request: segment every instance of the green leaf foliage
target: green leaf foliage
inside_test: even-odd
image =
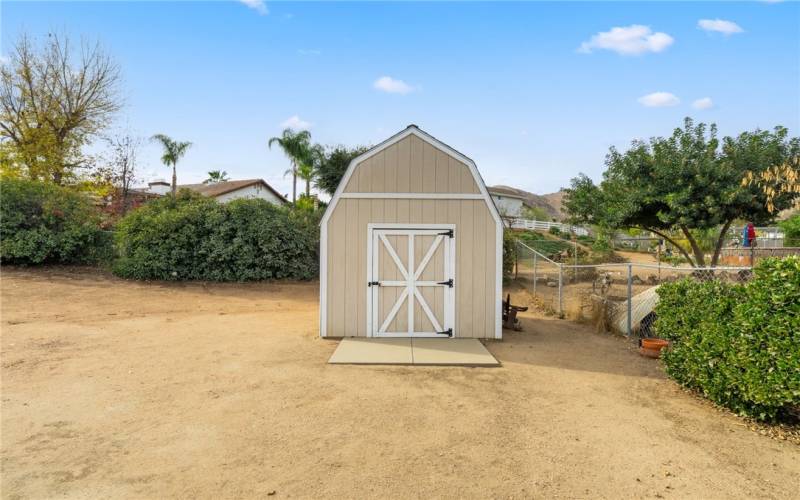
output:
[[[516,238],[513,232],[508,229],[504,230],[503,243],[503,275],[504,279],[510,278],[513,272],[516,259]]]
[[[350,148],[343,146],[335,146],[337,147],[327,148],[318,160],[317,171],[316,186],[323,191],[332,196],[335,192],[347,169],[350,163],[353,159],[367,151],[369,148],[361,146]]]
[[[789,137],[787,129],[779,126],[770,131],[757,130],[718,140],[715,125],[696,124],[687,117],[682,128],[676,128],[670,137],[655,137],[646,142],[636,139],[625,153],[611,147],[606,159],[606,167],[601,184],[596,184],[583,174],[572,180],[571,188],[565,190],[564,207],[573,222],[617,229],[636,228],[657,232],[667,236],[679,232],[689,241],[694,264],[705,265],[704,251],[713,250],[729,224],[738,219],[751,221],[757,224],[768,223],[774,216],[767,208],[766,194],[757,185],[741,184],[747,172],[760,173],[773,166],[782,164],[800,154],[800,138]],[[775,207],[779,210],[789,207],[798,194],[786,192],[775,199]],[[706,231],[705,237],[710,240],[705,249],[697,231]]]
[[[800,247],[800,214],[796,214],[791,217],[779,223],[779,226],[784,234],[784,246],[789,247]]]
[[[560,240],[548,239],[543,235],[535,231],[515,231],[513,234],[524,244],[550,258],[553,258],[570,247],[570,243]]]
[[[657,319],[655,325],[658,335],[672,341],[670,348],[664,352],[662,357],[669,375],[683,385],[700,391],[708,398],[739,413],[761,420],[774,420],[786,416],[790,409],[800,407],[800,257],[794,256],[783,259],[766,259],[756,268],[754,278],[745,285],[731,285],[716,280],[701,283],[685,280],[661,285],[658,290],[659,302],[656,308]]]
[[[279,208],[261,199],[242,199],[223,204],[183,191],[175,200],[170,197],[155,201],[132,212],[120,221],[115,230],[115,244],[119,256],[112,270],[119,276],[136,279],[238,281],[273,279],[310,279],[318,274],[318,237],[316,228],[307,216],[293,214],[289,209]]]
[[[50,183],[19,179],[3,179],[0,184],[0,260],[4,264],[31,265],[44,264],[73,264],[94,263],[110,256],[111,236],[100,228],[100,214],[85,194]]]

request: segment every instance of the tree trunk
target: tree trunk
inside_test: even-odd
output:
[[[295,165],[293,162],[292,167],[293,183],[292,200],[293,204],[296,203],[297,180],[297,170]]]
[[[724,224],[721,230],[716,244],[714,254],[711,263],[711,267],[716,267],[718,263],[719,255],[720,257],[721,250],[724,244],[724,240],[727,232],[734,220],[730,220]]]
[[[679,226],[688,240],[694,254],[695,258],[696,267],[705,267],[705,257],[703,251],[699,247],[695,239],[684,225]]]
[[[685,258],[689,261],[690,265],[694,266],[694,264],[691,257],[687,251],[675,241],[664,233],[654,229],[646,227],[642,227],[642,229],[652,232],[660,236],[672,244],[683,254]]]
[[[310,179],[306,179],[306,186],[305,193],[307,197],[310,197]]]
[[[176,172],[176,165],[177,164],[173,163],[172,182],[171,190],[173,198],[176,196],[177,179]]]

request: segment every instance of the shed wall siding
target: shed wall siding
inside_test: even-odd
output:
[[[346,336],[366,336],[367,251],[368,223],[439,223],[456,225],[456,282],[455,335],[459,337],[494,338],[495,332],[496,291],[495,286],[496,261],[495,248],[496,228],[494,220],[484,200],[357,199],[340,199],[328,222],[327,254],[328,252],[326,335],[331,337]],[[424,192],[425,186],[434,183],[438,189],[450,189],[430,192],[473,192],[467,188],[478,190],[466,166],[431,147],[435,160],[417,173],[417,168],[399,168],[410,173],[407,178],[403,173],[403,181],[422,180],[420,188],[401,187],[395,192]],[[384,161],[394,162],[394,154],[402,157],[406,154],[397,150],[373,165],[377,167],[369,173],[369,185],[382,179],[392,170],[381,168]],[[357,189],[361,190],[363,164],[357,167],[351,180],[358,179]],[[408,163],[414,157],[414,140],[408,143]],[[462,182],[459,166],[464,168],[469,182]],[[455,175],[459,182],[455,188],[450,184],[451,175]],[[390,192],[383,183],[374,192]],[[420,149],[424,163],[425,148]],[[442,184],[435,181],[442,174]],[[424,142],[411,136],[422,146]],[[448,181],[443,180],[446,171]],[[438,165],[447,165],[440,170]]]
[[[362,162],[356,167],[343,192],[348,193],[360,192],[391,193],[465,193],[476,194],[480,191],[471,174],[468,166],[414,135],[410,135]]]

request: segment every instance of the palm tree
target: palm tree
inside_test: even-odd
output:
[[[229,181],[226,171],[215,170],[208,172],[208,178],[202,182],[205,184],[212,184],[221,182],[225,182]]]
[[[192,144],[191,142],[179,142],[172,139],[168,136],[163,134],[155,134],[151,139],[160,143],[163,148],[163,154],[161,158],[162,162],[168,166],[172,165],[172,183],[171,188],[172,196],[175,197],[176,193],[176,185],[177,181],[176,170],[176,164]]]
[[[286,171],[285,174],[291,173],[293,177],[293,182],[292,203],[296,202],[297,184],[298,167],[308,156],[308,150],[310,146],[310,133],[306,131],[295,132],[288,128],[282,132],[281,137],[273,137],[269,139],[268,146],[271,150],[272,144],[278,144],[290,161],[291,168]]]
[[[310,197],[310,190],[312,181],[317,177],[319,164],[324,160],[324,150],[322,146],[318,144],[316,144],[307,148],[302,159],[297,166],[297,176],[301,179],[305,181],[305,195]]]

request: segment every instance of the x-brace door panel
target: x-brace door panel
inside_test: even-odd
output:
[[[454,265],[454,231],[450,228],[444,227],[440,229],[372,229],[370,234],[371,277],[369,281],[368,308],[371,318],[368,326],[372,336],[407,336],[430,337],[453,336],[455,286]]]

